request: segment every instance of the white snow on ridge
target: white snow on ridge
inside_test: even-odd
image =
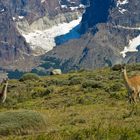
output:
[[[77,10],[79,7],[70,7],[71,11]]]
[[[119,8],[119,12],[122,14],[125,14],[123,13],[127,11],[128,10],[121,8],[121,5],[124,5],[129,3],[128,0],[117,0],[117,7]]]
[[[129,3],[128,0],[118,0],[117,3],[117,7],[120,5],[124,5]]]
[[[134,38],[131,40],[129,40],[129,42],[128,46],[125,46],[123,51],[120,52],[124,58],[126,57],[126,53],[129,52],[137,52],[138,51],[137,48],[140,44],[140,35],[138,35],[138,36]],[[140,30],[140,27],[131,27],[118,25],[116,26],[112,26],[115,28],[120,28],[130,30]]]
[[[126,53],[129,52],[137,52],[138,51],[137,48],[140,44],[140,35],[137,36],[137,37],[129,41],[129,46],[127,47],[125,46],[124,50],[121,52],[120,52],[124,58],[125,56],[126,58]]]
[[[67,5],[61,5],[61,8],[68,8]]]
[[[62,9],[69,9],[69,7],[71,11],[77,10],[80,9],[85,9],[87,7],[85,5],[81,4],[77,5],[79,4],[76,5],[76,2],[69,0],[67,0],[68,4],[69,5],[61,4],[64,3],[60,0],[59,0],[59,4]]]
[[[140,27],[131,27],[119,25],[115,26],[112,27],[116,28],[120,28],[130,30],[140,30]]]
[[[12,17],[13,21],[15,21],[17,19],[14,17]]]
[[[49,51],[53,49],[54,46],[56,46],[55,41],[55,37],[68,33],[68,32],[80,23],[81,19],[81,17],[79,17],[79,19],[71,21],[70,23],[63,23],[56,25],[58,26],[53,26],[52,28],[44,30],[45,31],[36,30],[27,34],[23,33],[22,35],[24,36],[26,40],[30,45],[33,50],[35,50],[39,48],[44,50],[44,53]]]
[[[82,4],[80,4],[79,7],[82,8],[86,8],[86,6]]]
[[[4,12],[6,10],[2,9],[0,12]]]
[[[45,2],[45,0],[41,0],[41,3]]]
[[[119,11],[121,14],[125,14],[123,13],[127,11],[126,9],[123,9],[119,7]]]
[[[23,19],[25,17],[23,16],[18,16],[19,19]]]

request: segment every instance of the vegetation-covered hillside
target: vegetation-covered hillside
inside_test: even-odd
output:
[[[127,91],[124,85],[124,82],[121,70],[119,70],[108,68],[103,69],[99,69],[92,71],[86,71],[82,70],[77,72],[72,72],[65,74],[54,76],[38,77],[37,75],[29,74],[24,75],[20,80],[10,80],[8,88],[8,96],[6,101],[4,104],[0,104],[0,139],[17,140],[23,139],[26,140],[140,140],[140,102],[136,105],[128,103]],[[129,75],[139,74],[140,69],[140,65],[132,65],[127,69]]]

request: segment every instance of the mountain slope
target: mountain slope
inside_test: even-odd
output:
[[[47,66],[47,62],[49,63],[47,68],[58,67],[62,68],[65,71],[76,68],[84,68],[88,69],[106,66],[111,66],[118,63],[122,63],[126,62],[128,63],[131,59],[135,61],[131,55],[127,53],[127,52],[131,52],[132,48],[127,50],[125,59],[124,57],[124,53],[122,53],[125,47],[129,47],[129,42],[135,38],[139,36],[140,32],[139,28],[140,22],[139,13],[140,15],[140,2],[137,0],[131,1],[133,0],[125,1],[116,0],[110,1],[112,0],[106,0],[105,2],[94,0],[90,0],[90,7],[87,7],[86,11],[83,16],[81,24],[81,32],[85,34],[79,39],[71,41],[60,46],[56,48],[50,52],[46,54],[45,58],[44,60],[48,61],[43,65]]]
[[[15,69],[16,64],[18,69],[19,68],[20,70],[20,66],[26,62],[27,60],[27,58],[29,58],[28,61],[33,56],[29,56],[29,55],[31,52],[29,45],[27,44],[25,40],[20,34],[16,28],[16,27],[13,21],[11,16],[11,12],[9,11],[9,7],[2,2],[0,2],[0,31],[1,29],[0,36],[0,66],[6,68],[7,66],[11,69]],[[20,65],[18,68],[18,64]],[[21,65],[19,64],[22,63]],[[11,65],[12,64],[14,65]]]
[[[63,22],[69,22],[75,19],[77,19],[80,13],[80,1],[78,0],[74,0],[72,4],[70,1],[67,3],[67,7],[66,9],[62,7],[63,2],[65,5],[65,1],[63,0],[61,2],[58,0],[32,0],[28,1],[24,0],[8,0],[4,1],[0,0],[0,26],[1,30],[0,35],[0,66],[5,69],[9,69],[13,70],[18,69],[25,71],[29,71],[39,63],[39,58],[35,56],[39,52],[43,53],[47,50],[42,50],[42,46],[38,45],[41,49],[34,51],[30,45],[27,38],[26,37],[24,38],[23,36],[26,32],[26,34],[35,32],[35,30],[41,30],[47,29]],[[78,9],[72,10],[71,11],[70,7],[78,7]],[[40,41],[39,39],[38,42]],[[53,47],[52,45],[51,48]]]

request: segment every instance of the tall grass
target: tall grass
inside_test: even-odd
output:
[[[1,112],[0,115],[0,135],[4,135],[5,136],[13,134],[20,135],[31,134],[36,132],[37,131],[41,131],[39,130],[45,129],[46,125],[46,121],[45,120],[41,114],[35,111],[27,110],[19,110],[17,111],[11,111]]]

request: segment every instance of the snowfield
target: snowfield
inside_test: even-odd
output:
[[[140,44],[140,35],[135,38],[129,41],[129,43],[128,47],[125,46],[123,51],[121,53],[123,57],[126,57],[126,53],[129,52],[136,52],[139,50],[137,48]]]
[[[139,35],[134,38],[130,40],[129,39],[129,43],[128,46],[125,46],[123,51],[120,52],[125,59],[127,52],[137,52],[138,51],[138,47],[140,44],[140,35]],[[131,27],[116,25],[118,26],[114,26],[114,28],[121,28],[129,30],[140,30],[140,27]]]
[[[74,20],[68,23],[63,23],[56,25],[58,26],[53,26],[52,28],[44,30],[45,31],[38,30],[32,31],[34,32],[26,33],[28,34],[22,33],[22,34],[25,38],[28,43],[29,43],[32,50],[43,49],[44,51],[44,53],[49,51],[53,49],[54,46],[56,46],[55,39],[55,37],[69,33],[73,28],[79,24],[80,24],[81,18],[80,16],[77,20]]]

